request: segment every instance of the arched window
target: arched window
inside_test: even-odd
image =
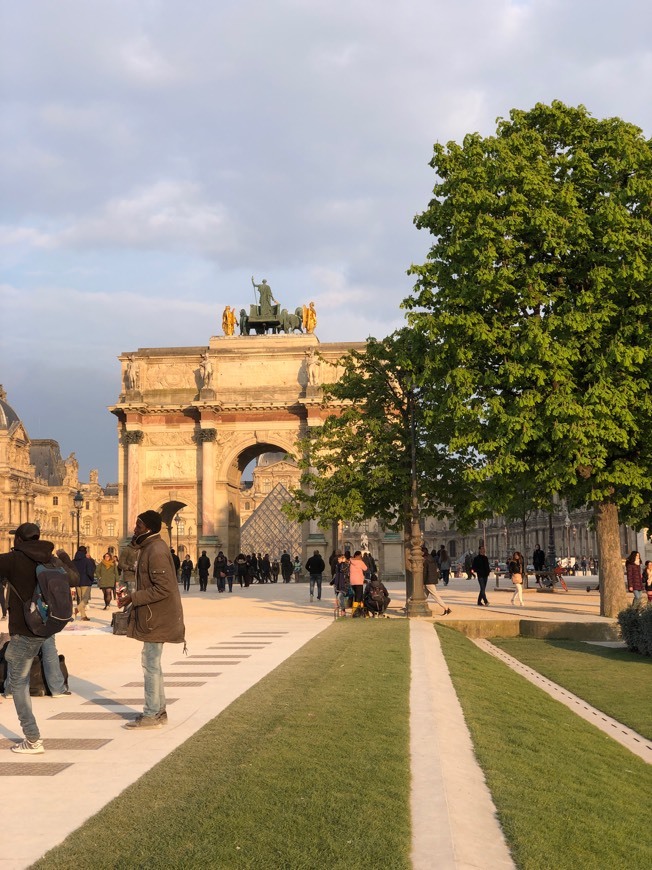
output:
[[[245,511],[249,511],[250,509],[250,502],[248,501],[246,501],[244,507]]]

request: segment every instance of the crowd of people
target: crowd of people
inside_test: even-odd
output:
[[[356,550],[351,557],[350,551],[334,551],[329,559],[331,578],[330,585],[334,588],[336,616],[345,616],[349,608],[352,617],[383,617],[391,600],[387,589],[378,577],[375,560],[370,553]],[[316,550],[313,558],[320,554]]]

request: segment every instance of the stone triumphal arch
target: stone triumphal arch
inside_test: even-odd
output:
[[[243,469],[256,457],[268,452],[295,453],[297,439],[305,434],[310,426],[320,425],[328,410],[323,408],[321,383],[334,381],[339,375],[337,360],[350,349],[364,347],[359,343],[321,343],[313,333],[291,334],[227,335],[211,338],[208,347],[144,348],[121,355],[122,389],[117,403],[110,408],[119,421],[119,505],[123,539],[129,539],[137,514],[150,508],[161,512],[172,543],[180,540],[193,557],[204,548],[211,557],[221,548],[232,558],[240,549],[240,486]],[[329,533],[312,523],[304,525],[302,558],[310,546],[325,552],[332,544]]]

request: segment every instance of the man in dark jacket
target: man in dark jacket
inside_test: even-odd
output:
[[[485,547],[480,544],[478,553],[473,560],[472,565],[472,572],[476,574],[480,588],[477,603],[478,606],[490,606],[486,596],[486,586],[490,570],[489,560],[485,554]]]
[[[293,564],[292,559],[286,549],[281,555],[280,564],[281,571],[284,583],[289,583],[293,572]]]
[[[90,621],[86,614],[86,605],[90,602],[91,588],[94,581],[96,566],[94,560],[87,555],[87,548],[84,546],[80,546],[74,557],[73,564],[79,576],[79,580],[77,589],[77,593],[79,612],[81,619],[85,621]]]
[[[198,576],[199,576],[200,591],[207,591],[207,586],[209,573],[209,569],[211,565],[211,560],[207,555],[205,550],[203,550],[201,555],[197,561]]]
[[[13,696],[14,704],[25,738],[22,742],[11,747],[12,751],[22,754],[42,754],[44,750],[39,729],[33,714],[29,689],[30,671],[33,659],[41,651],[46,680],[54,698],[64,694],[65,685],[59,662],[54,636],[45,638],[34,635],[26,625],[23,604],[31,599],[36,585],[36,565],[52,561],[54,546],[51,542],[41,541],[39,527],[32,523],[23,523],[14,532],[14,547],[10,553],[0,555],[0,575],[7,580],[10,641],[5,656],[9,671],[10,692]],[[68,555],[60,549],[57,554],[67,572],[71,588],[78,582],[78,576]]]
[[[161,515],[152,510],[148,510],[138,516],[134,530],[134,545],[139,548],[139,556],[136,567],[136,591],[121,597],[118,602],[119,606],[132,604],[127,629],[127,635],[144,643],[141,659],[144,673],[144,711],[134,720],[126,723],[126,728],[160,728],[167,723],[167,717],[161,657],[164,643],[185,643],[185,630],[178,584],[170,550],[159,534],[162,524]]]
[[[325,563],[318,550],[314,550],[313,556],[308,559],[305,567],[309,574],[310,590],[310,601],[314,600],[313,599],[315,583],[317,586],[317,599],[321,601],[322,580],[322,576],[325,569]]]

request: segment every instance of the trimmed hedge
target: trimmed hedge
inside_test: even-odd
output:
[[[623,638],[629,651],[652,657],[652,603],[642,607],[630,606],[619,613],[617,618]]]

